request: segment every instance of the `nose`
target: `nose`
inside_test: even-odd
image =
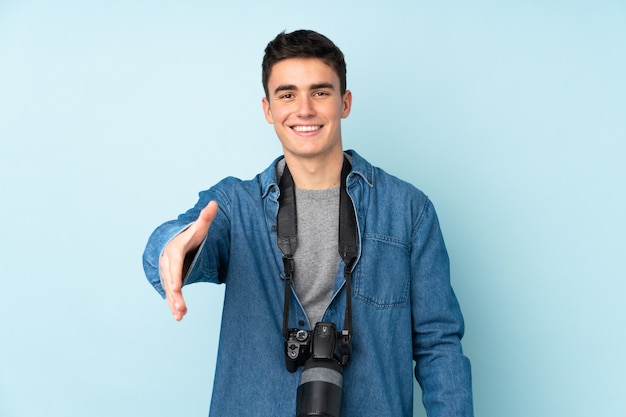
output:
[[[302,117],[312,117],[315,113],[311,97],[305,95],[301,97],[298,103],[297,116]]]

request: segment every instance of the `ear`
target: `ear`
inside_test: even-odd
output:
[[[346,90],[343,96],[342,101],[342,109],[341,118],[347,118],[349,115],[351,110],[352,102],[352,94],[350,90]]]
[[[266,97],[262,97],[262,103],[264,115],[266,120],[269,124],[273,124],[274,123],[272,114],[269,101]]]

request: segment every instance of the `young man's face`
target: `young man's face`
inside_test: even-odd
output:
[[[323,158],[335,152],[342,152],[341,131],[340,120],[348,116],[351,108],[352,96],[350,90],[341,95],[339,77],[333,69],[318,58],[292,58],[277,62],[272,68],[268,83],[268,98],[263,98],[263,106],[266,120],[273,125],[282,145],[285,155],[300,158]]]

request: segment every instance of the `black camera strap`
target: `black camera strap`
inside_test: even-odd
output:
[[[346,283],[346,307],[341,340],[341,361],[343,366],[347,365],[351,351],[352,321],[352,311],[351,278],[352,270],[358,254],[358,237],[355,211],[346,189],[346,181],[351,168],[350,162],[345,156],[341,173],[339,215],[339,234],[338,251],[345,265],[344,272]],[[280,194],[279,199],[279,209],[277,219],[278,245],[283,254],[285,289],[282,333],[287,339],[289,330],[288,326],[291,286],[294,275],[295,265],[293,256],[297,248],[297,214],[294,181],[286,164],[285,168],[279,183]]]

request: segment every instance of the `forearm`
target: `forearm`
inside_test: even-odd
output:
[[[416,377],[423,393],[423,403],[429,417],[473,417],[473,401],[472,392],[471,369],[469,360],[459,351],[439,350],[441,351],[431,351],[427,354],[418,357],[416,368]]]
[[[463,354],[461,342],[464,332],[464,321],[459,304],[450,283],[450,275],[449,260],[435,211],[431,204],[427,204],[415,233],[412,257],[412,289],[413,347],[416,364],[415,374],[423,393],[423,402],[430,417],[472,417],[473,413],[470,362]]]

